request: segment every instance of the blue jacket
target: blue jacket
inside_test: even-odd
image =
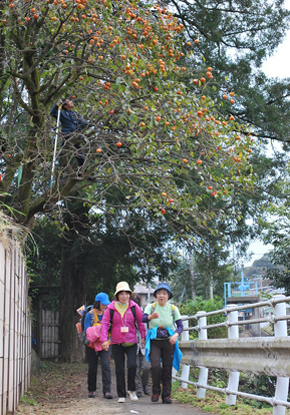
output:
[[[154,327],[156,328],[149,329],[147,333],[145,347],[145,356],[146,360],[150,362],[151,341],[151,340],[156,339],[157,335],[157,331],[158,327]],[[178,341],[176,341],[174,350],[173,361],[172,365],[178,372],[179,370],[180,364],[182,356],[182,352],[180,350],[178,346]],[[167,327],[166,328],[168,329],[170,336],[172,336],[176,333],[171,329]]]
[[[60,114],[60,121],[62,128],[62,133],[66,135],[70,134],[76,131],[80,131],[86,127],[87,123],[84,119],[79,113],[69,110],[67,110],[61,109]],[[50,112],[51,116],[52,116],[56,119],[57,119],[58,113],[58,106],[54,105]]]

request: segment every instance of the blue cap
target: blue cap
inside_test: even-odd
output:
[[[110,302],[107,294],[102,292],[100,293],[98,293],[95,298],[95,301],[99,301],[101,304],[106,305],[106,306],[110,304]]]
[[[159,283],[156,289],[153,294],[156,297],[157,292],[162,289],[164,289],[168,292],[169,296],[169,299],[171,299],[173,295],[172,296],[172,292],[169,284],[164,282],[160,283]]]

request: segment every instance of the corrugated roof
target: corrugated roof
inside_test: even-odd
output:
[[[135,294],[148,294],[148,287],[144,285],[140,284],[136,284],[133,291],[134,291]],[[150,294],[153,294],[155,290],[156,289],[151,288],[149,290]]]

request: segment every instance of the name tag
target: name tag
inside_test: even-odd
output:
[[[121,327],[121,333],[125,333],[129,332],[129,327]]]

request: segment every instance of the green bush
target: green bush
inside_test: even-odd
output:
[[[186,315],[191,316],[195,315],[199,311],[211,312],[212,311],[223,309],[223,301],[219,298],[216,297],[212,300],[205,300],[198,296],[194,301],[190,300],[186,302],[181,304],[179,308],[182,315]],[[227,338],[227,327],[217,327],[219,328],[208,329],[208,339],[219,338]],[[207,325],[220,323],[225,321],[225,314],[218,314],[211,316],[207,317]],[[190,332],[190,338],[195,340],[198,336],[198,333],[195,329]],[[197,319],[193,318],[189,320],[189,326],[193,327],[197,325]]]

